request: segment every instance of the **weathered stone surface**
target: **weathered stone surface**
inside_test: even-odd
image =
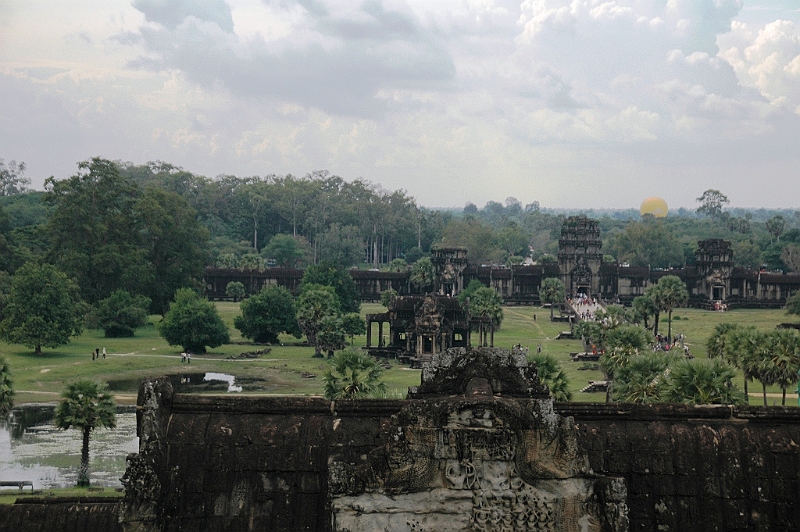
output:
[[[0,505],[0,530],[19,532],[63,531],[114,532],[123,530],[118,521],[120,503],[103,498],[68,498],[52,499],[33,497],[27,497],[12,505]]]
[[[434,355],[430,363],[424,364],[420,386],[409,388],[409,399],[417,399],[446,396],[487,395],[496,395],[505,397],[548,398],[549,394],[546,386],[540,383],[535,366],[530,365],[522,351],[490,348],[455,347]]]
[[[596,489],[596,479],[588,469],[588,460],[578,451],[575,430],[570,420],[554,414],[550,401],[501,399],[480,397],[471,399],[446,399],[409,403],[395,417],[388,444],[375,449],[359,463],[345,463],[333,456],[329,465],[329,490],[332,495],[333,529],[352,532],[374,530],[435,530],[439,531],[494,530],[562,530],[567,531],[626,530],[627,518],[624,483],[620,480],[612,491],[610,481]]]
[[[379,531],[383,522],[395,529],[438,529],[444,515],[455,530],[467,518],[470,526],[501,523],[522,500],[568,500],[567,493],[583,492],[580,508],[596,520],[578,522],[604,530],[621,530],[627,518],[631,530],[697,531],[714,530],[794,530],[800,519],[800,409],[719,407],[701,408],[680,405],[560,404],[502,396],[440,397],[408,401],[326,401],[318,398],[206,397],[171,395],[150,379],[153,390],[139,397],[143,432],[148,435],[127,475],[136,486],[125,493],[126,512],[121,514],[125,530],[293,530],[328,531],[335,527],[356,529],[357,521],[369,518]],[[158,407],[148,411],[143,397],[162,397]],[[454,517],[442,508],[461,508],[468,503],[470,510]],[[439,509],[440,513],[414,513],[419,504]],[[500,498],[481,499],[480,491],[500,494]],[[557,434],[575,433],[571,442]],[[502,512],[487,504],[502,502]],[[520,524],[507,529],[526,530]]]

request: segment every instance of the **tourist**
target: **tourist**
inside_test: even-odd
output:
[[[186,353],[187,359],[187,363],[190,364],[191,362],[191,353],[189,352]]]
[[[537,346],[537,353],[540,354],[541,354],[542,350],[542,346],[540,342]]]
[[[95,359],[95,352],[93,349],[92,354],[92,361],[96,360]]]
[[[102,359],[105,360],[106,358],[106,350],[105,346],[102,350]]]
[[[186,352],[182,352],[181,355],[181,363],[185,363],[187,359],[187,354]]]

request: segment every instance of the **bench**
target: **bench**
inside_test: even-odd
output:
[[[18,487],[21,492],[25,486],[30,486],[33,493],[34,489],[33,481],[0,481],[0,487]]]

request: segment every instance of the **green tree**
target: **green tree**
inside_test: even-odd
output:
[[[529,361],[536,365],[539,379],[542,383],[547,385],[555,401],[564,402],[571,401],[572,395],[569,389],[569,378],[563,370],[555,356],[543,353],[534,353],[529,356]]]
[[[5,196],[10,196],[24,192],[30,183],[30,179],[24,176],[26,166],[24,162],[17,163],[13,159],[7,166],[2,158],[0,160],[0,197]]]
[[[207,229],[197,221],[197,213],[186,200],[176,193],[147,187],[133,207],[133,215],[139,229],[138,253],[144,257],[146,274],[141,283],[145,288],[139,291],[151,299],[153,312],[163,314],[169,306],[170,296],[180,288],[200,288],[207,260],[209,235]]]
[[[270,259],[274,259],[277,265],[282,267],[293,268],[297,266],[298,262],[306,255],[308,244],[302,237],[297,237],[287,234],[275,234],[269,241],[267,245],[262,251],[262,255]]]
[[[540,298],[542,302],[550,305],[550,320],[554,321],[554,306],[564,300],[565,294],[565,288],[563,282],[559,279],[550,277],[552,278],[547,278],[542,281],[539,291]]]
[[[781,215],[775,215],[766,221],[765,227],[766,227],[768,233],[774,238],[774,242],[777,242],[779,240],[780,236],[785,230],[786,222],[785,218]]]
[[[626,262],[633,266],[643,267],[664,268],[672,266],[679,266],[683,264],[683,255],[679,241],[663,222],[658,220],[648,220],[641,222],[631,222],[626,225],[624,231],[611,238],[607,246],[607,251],[617,257],[620,262]]]
[[[667,387],[665,395],[668,402],[691,404],[746,404],[746,396],[731,382],[735,376],[734,369],[718,359],[697,359],[687,360],[677,360],[670,368]]]
[[[800,291],[787,298],[785,306],[787,315],[800,315]]]
[[[68,384],[55,411],[55,423],[58,428],[66,430],[72,428],[82,431],[82,444],[80,469],[78,477],[78,486],[89,486],[89,444],[92,431],[102,427],[112,429],[116,427],[116,409],[113,397],[106,389],[106,385],[87,380],[80,380],[73,383]]]
[[[230,281],[226,286],[226,291],[225,289],[226,296],[232,298],[234,302],[241,301],[245,297],[246,293],[244,284],[238,281]]]
[[[147,310],[150,305],[150,299],[141,295],[133,296],[126,291],[121,289],[113,292],[109,297],[98,302],[93,314],[93,319],[99,328],[103,328],[105,337],[109,338],[128,337],[134,336],[135,329],[147,324],[148,315]]]
[[[347,313],[360,311],[360,294],[352,278],[348,272],[339,268],[333,263],[323,261],[315,265],[310,266],[305,270],[301,286],[301,291],[308,285],[322,285],[332,287],[338,300],[337,305],[341,311]]]
[[[217,347],[230,341],[228,330],[213,304],[190,289],[184,288],[177,291],[170,307],[157,327],[160,334],[171,345],[179,345],[186,351],[197,353],[206,353],[206,347]]]
[[[50,238],[51,246],[48,253],[50,260],[77,283],[85,300],[92,304],[110,295],[114,290],[122,288],[132,292],[140,292],[139,287],[152,282],[146,263],[145,252],[140,246],[139,226],[133,212],[133,207],[141,192],[133,181],[120,176],[118,164],[104,159],[95,158],[78,164],[79,173],[65,180],[58,181],[51,177],[45,181],[45,203],[54,207],[47,225],[47,233]]]
[[[264,288],[258,293],[243,301],[240,305],[242,315],[234,317],[234,326],[241,331],[244,337],[249,338],[258,343],[270,343],[274,344],[279,342],[278,335],[282,333],[290,334],[298,338],[302,335],[296,319],[296,311],[294,299],[289,291],[283,287],[275,285],[271,285]]]
[[[357,313],[347,313],[342,316],[342,329],[344,333],[350,337],[352,346],[355,335],[363,335],[366,331],[366,325],[364,319]]]
[[[322,347],[319,342],[317,336],[322,329],[323,321],[326,317],[336,317],[339,313],[338,301],[332,287],[324,287],[318,284],[316,288],[312,286],[302,292],[297,301],[297,321],[301,330],[306,335],[308,342],[315,347],[314,357],[321,358]]]
[[[721,216],[723,208],[730,202],[726,195],[715,189],[708,189],[696,200],[702,204],[697,209],[697,214],[705,215],[715,219]]]
[[[364,261],[364,245],[357,227],[351,225],[343,226],[338,223],[332,223],[325,232],[321,233],[317,239],[318,252],[320,260],[333,264],[340,269],[345,270]]]
[[[0,357],[0,415],[4,420],[14,406],[14,394],[13,381],[11,374],[11,370],[8,362],[4,357]]]
[[[435,277],[435,270],[430,258],[428,257],[423,257],[415,262],[412,267],[409,279],[411,284],[421,291],[425,291],[433,288]]]
[[[381,293],[381,304],[388,309],[388,308],[392,301],[398,297],[398,292],[392,289],[387,289]]]
[[[0,337],[9,342],[21,344],[34,349],[36,354],[41,354],[41,347],[54,348],[69,342],[70,336],[78,335],[82,332],[83,318],[87,309],[80,297],[78,287],[67,276],[52,265],[27,263],[16,272],[12,280],[11,292],[6,301],[3,320],[0,324]]]
[[[315,335],[315,348],[322,352],[327,352],[329,358],[333,356],[334,351],[341,350],[346,346],[345,337],[345,331],[341,315],[327,315],[320,320],[319,327]]]
[[[793,272],[800,272],[800,246],[792,244],[788,244],[783,247],[781,254],[781,261]]]
[[[324,387],[324,395],[328,400],[372,397],[386,394],[386,384],[381,380],[382,370],[369,355],[353,350],[347,350],[337,353],[329,362],[330,368],[323,377]]]
[[[743,240],[741,241],[734,241],[732,247],[734,266],[749,269],[759,269],[762,263],[762,253],[760,247],[752,242],[751,240]]]

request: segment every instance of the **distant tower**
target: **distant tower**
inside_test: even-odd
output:
[[[464,289],[463,273],[468,264],[467,261],[467,248],[461,247],[442,247],[436,246],[431,249],[431,261],[435,270],[435,282],[434,291],[441,295],[454,296]]]
[[[564,284],[567,294],[583,293],[590,294],[599,294],[599,277],[598,273],[602,262],[600,231],[596,220],[589,219],[584,215],[568,217],[563,223],[559,240],[558,261],[561,279]]]

